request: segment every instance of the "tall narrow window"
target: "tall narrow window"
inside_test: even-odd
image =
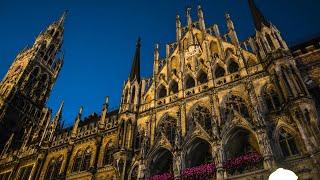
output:
[[[198,76],[198,82],[201,84],[207,83],[208,82],[208,78],[206,73],[202,71],[201,70]]]
[[[81,171],[84,171],[89,170],[90,166],[91,156],[91,150],[90,148],[86,150],[84,156],[83,163],[82,161]]]
[[[186,80],[186,89],[187,89],[191,88],[195,86],[195,80],[189,75],[187,75]]]
[[[230,73],[234,73],[238,71],[239,71],[239,65],[233,60],[232,59],[228,67],[229,74]]]
[[[219,78],[225,76],[225,71],[222,67],[218,65],[215,70],[215,78]]]
[[[173,94],[179,93],[178,92],[178,83],[174,80],[172,80],[171,84],[170,82],[169,91],[170,95]]]
[[[113,148],[113,144],[111,141],[106,145],[105,150],[103,162],[104,165],[107,165],[112,164],[113,158],[113,152],[114,146]]]
[[[134,103],[135,97],[135,92],[136,94],[135,89],[135,87],[133,87],[131,95],[131,103]]]
[[[33,167],[31,164],[30,166],[26,166],[21,168],[19,172],[18,179],[21,180],[28,180],[30,177],[31,172]]]
[[[73,166],[73,170],[71,171],[76,172],[80,171],[82,160],[82,153],[83,155],[82,151],[78,151],[78,152],[75,158]]]
[[[297,155],[299,152],[296,145],[294,137],[290,134],[285,131],[286,130],[281,129],[279,133],[279,141],[282,152],[284,157],[289,157],[295,155]]]
[[[161,85],[160,85],[158,89],[158,98],[162,98],[166,96],[167,96],[167,91],[165,86]]]
[[[271,49],[274,50],[275,48],[275,47],[272,40],[270,35],[268,34],[266,34],[266,38]]]

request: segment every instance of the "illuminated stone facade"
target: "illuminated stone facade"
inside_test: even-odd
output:
[[[206,27],[201,6],[197,10],[198,19],[195,23],[190,16],[191,9],[187,9],[187,26],[182,26],[179,15],[176,19],[176,42],[166,45],[166,56],[160,59],[159,46],[155,44],[153,75],[149,78],[140,78],[140,38],[137,42],[131,71],[128,79],[124,84],[119,110],[108,111],[108,96],[103,104],[101,113],[82,118],[82,106],[72,127],[62,128],[61,122],[63,102],[55,116],[45,105],[49,93],[62,66],[62,60],[56,58],[62,42],[64,15],[38,36],[34,45],[19,54],[0,85],[0,108],[1,136],[5,139],[1,143],[2,150],[0,160],[0,179],[145,179],[160,175],[177,179],[188,179],[197,177],[201,179],[266,179],[270,173],[278,167],[290,168],[302,179],[317,179],[320,175],[319,127],[320,57],[320,44],[318,39],[289,48],[276,27],[266,20],[253,1],[249,0],[256,31],[254,35],[242,42],[238,40],[235,28],[230,16],[226,13],[227,33],[221,34],[217,25]],[[16,124],[23,123],[24,129],[5,124],[12,118]],[[11,108],[18,112],[19,118],[12,116]],[[13,99],[22,99],[22,102],[11,103]],[[203,173],[203,167],[209,167],[213,168]],[[192,173],[195,168],[199,174]]]

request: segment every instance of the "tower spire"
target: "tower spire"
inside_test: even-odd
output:
[[[264,25],[269,26],[270,24],[259,9],[258,8],[255,3],[254,0],[248,0],[250,10],[253,18],[254,24],[256,29],[260,31],[262,27],[262,25]]]
[[[63,26],[65,20],[68,13],[68,10],[65,10],[59,20],[58,23],[59,26]]]
[[[139,37],[136,44],[136,49],[134,57],[132,66],[130,76],[130,80],[132,81],[136,79],[136,80],[140,81],[140,52],[141,42],[141,38]]]

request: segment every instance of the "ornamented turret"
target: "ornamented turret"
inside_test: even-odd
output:
[[[156,44],[154,50],[154,60],[153,71],[153,75],[154,79],[158,74],[159,68],[159,44]]]
[[[15,133],[14,142],[22,141],[23,129],[28,128],[35,124],[40,125],[44,124],[39,114],[41,114],[47,100],[63,64],[63,56],[60,56],[60,49],[62,45],[63,33],[64,29],[63,27],[66,16],[66,11],[59,19],[47,27],[47,29],[39,34],[32,47],[26,48],[18,54],[6,75],[0,84],[0,110],[1,114],[0,137],[0,149],[8,139],[11,133]],[[38,132],[37,127],[33,131]],[[32,138],[38,135],[32,134]]]
[[[121,106],[120,109],[121,112],[126,111],[136,111],[137,107],[140,102],[141,87],[143,83],[142,82],[140,76],[140,55],[141,41],[140,36],[137,41],[136,46],[135,54],[134,56],[130,74],[128,80],[125,82],[123,91],[122,100]]]
[[[254,0],[248,0],[249,5],[252,16],[256,31],[255,39],[256,43],[252,45],[252,49],[256,50],[256,52],[260,57],[262,59],[266,58],[268,54],[272,53],[272,52],[280,50],[285,51],[289,51],[289,49],[285,41],[283,40],[279,30],[273,25],[268,21],[267,21],[265,17],[262,13],[257,7],[254,2]]]

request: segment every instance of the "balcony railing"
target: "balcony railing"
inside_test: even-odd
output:
[[[184,180],[191,180],[196,179],[207,180],[212,179],[215,177],[216,173],[216,169],[215,164],[211,163],[209,164],[205,164],[198,166],[184,169],[182,173],[181,174],[181,179]]]
[[[250,172],[258,170],[263,169],[263,159],[261,155],[255,152],[250,152],[234,158],[232,158],[226,161],[223,165],[224,169],[228,172],[226,173],[231,176],[241,174]]]

